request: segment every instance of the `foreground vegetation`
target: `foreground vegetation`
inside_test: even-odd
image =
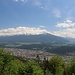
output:
[[[43,61],[42,59],[41,61],[39,55],[37,55],[36,60],[26,60],[20,57],[14,57],[11,53],[7,52],[4,51],[2,47],[0,50],[0,75],[75,75],[75,60],[73,59],[72,61],[68,62],[64,62],[62,58],[58,56],[55,56],[53,57],[49,60],[44,57]]]

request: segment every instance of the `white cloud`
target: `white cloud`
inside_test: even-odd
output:
[[[65,28],[67,28],[75,26],[75,23],[74,23],[70,20],[69,19],[67,20],[62,23],[57,23],[56,27]]]
[[[5,29],[0,30],[0,36],[7,36],[20,35],[35,35],[48,33],[51,34],[58,36],[64,37],[68,37],[75,38],[75,27],[71,28],[66,28],[62,30],[50,32],[46,30],[41,28],[27,27],[19,27],[15,28],[11,28]],[[43,26],[42,25],[42,27],[43,27]]]
[[[29,2],[32,6],[35,6],[40,8],[44,10],[49,10],[50,8],[50,6],[51,0],[45,0],[47,1],[39,0],[12,0],[16,2],[21,2],[25,3]]]
[[[12,0],[17,2],[19,1],[17,0]]]
[[[67,20],[62,23],[59,23],[55,26],[57,27],[61,27],[62,29],[63,30],[55,31],[52,33],[57,36],[66,37],[75,38],[75,23],[74,23],[70,20],[69,19]]]
[[[45,28],[45,26],[41,25],[40,24],[40,28]]]
[[[73,22],[69,19],[68,19],[64,22],[71,23]]]
[[[29,0],[12,0],[16,2],[22,1],[20,2],[27,2]]]
[[[61,11],[59,9],[55,9],[54,8],[53,13],[57,18],[60,18],[61,16]]]
[[[54,31],[53,34],[57,36],[66,37],[75,38],[75,28],[68,28],[66,29],[65,29],[61,31]]]
[[[48,30],[37,28],[35,28],[31,27],[33,28],[27,27],[18,27],[16,28],[11,28],[0,30],[0,36],[4,36],[8,35],[6,36],[17,35],[25,34],[30,35],[28,34],[35,35],[47,33],[51,33],[47,31]]]

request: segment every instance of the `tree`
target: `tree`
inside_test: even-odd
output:
[[[36,60],[38,63],[39,65],[40,61],[40,58],[38,54],[37,53]]]
[[[64,63],[63,59],[62,58],[58,56],[55,56],[51,58],[49,62],[49,67],[48,68],[50,72],[54,75],[63,75],[64,69],[63,67]]]
[[[70,70],[72,75],[75,75],[75,61],[74,58],[71,62],[71,65]]]
[[[71,64],[70,63],[66,63],[64,67],[64,75],[72,75],[71,72]]]
[[[42,66],[44,74],[45,75],[47,75],[49,71],[48,70],[49,63],[48,59],[46,59],[45,55],[43,61]]]
[[[25,63],[24,64],[24,65],[19,68],[19,70],[18,75],[43,75],[43,71],[40,66],[39,66],[37,62],[33,61],[29,61]]]
[[[45,65],[47,65],[46,61],[46,57],[44,55],[43,65],[44,75],[46,75],[46,70],[47,66]]]
[[[12,56],[11,53],[7,52],[5,52],[3,48],[0,48],[0,75],[3,75],[5,71],[5,67],[7,67],[7,64],[12,60]]]
[[[33,75],[43,75],[43,71],[37,62],[33,61],[29,61],[28,64],[32,66],[33,70]]]
[[[25,64],[19,68],[19,70],[18,75],[33,75],[33,69],[31,65]]]

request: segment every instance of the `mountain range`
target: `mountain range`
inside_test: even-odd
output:
[[[65,43],[69,41],[64,38],[52,35],[52,34],[45,33],[45,34],[31,35],[20,35],[6,36],[0,36],[0,42],[35,42],[48,43]]]

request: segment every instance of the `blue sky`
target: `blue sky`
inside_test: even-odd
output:
[[[61,36],[65,36],[66,34],[66,37],[75,37],[75,36],[74,32],[75,34],[74,28],[75,30],[75,18],[74,20],[75,16],[75,0],[0,0],[0,31],[4,29],[12,28],[23,27],[40,28],[48,31],[55,35]]]

